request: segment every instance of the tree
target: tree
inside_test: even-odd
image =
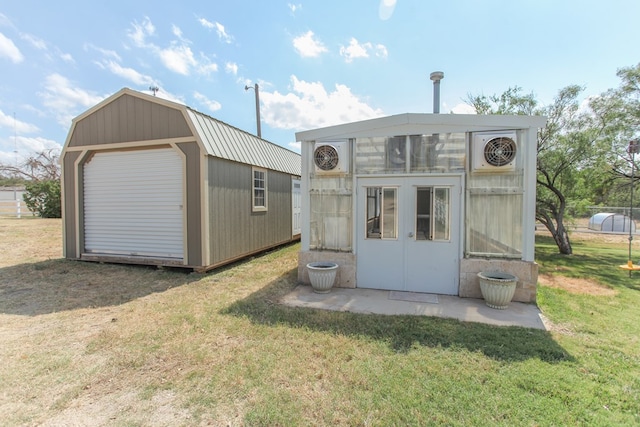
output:
[[[20,165],[14,165],[0,164],[0,175],[19,177],[34,181],[53,180],[60,180],[59,150],[55,149],[49,149],[35,153],[30,156]]]
[[[599,145],[594,144],[599,134],[598,129],[593,126],[593,121],[588,114],[580,113],[578,97],[584,88],[573,85],[560,90],[553,103],[546,107],[538,107],[538,103],[533,94],[522,94],[519,87],[510,88],[501,95],[485,96],[468,95],[467,103],[474,107],[479,114],[543,115],[547,117],[547,124],[539,131],[537,145],[537,182],[536,219],[546,227],[553,237],[560,253],[568,255],[572,254],[572,248],[566,224],[568,200],[567,193],[580,178],[581,174],[598,156]]]
[[[45,180],[43,181],[30,181],[25,185],[26,193],[24,199],[27,206],[32,212],[36,213],[43,218],[61,218],[61,189],[59,180]]]
[[[611,185],[611,192],[618,195],[618,204],[629,203],[629,187],[630,182],[633,156],[629,155],[628,150],[629,142],[634,139],[639,139],[638,130],[640,130],[640,64],[633,67],[622,68],[617,71],[617,75],[621,80],[620,88],[611,89],[591,101],[591,105],[595,115],[603,129],[603,140],[607,147],[608,151],[606,162],[609,167],[608,181]],[[639,177],[635,175],[633,179],[638,181]],[[638,171],[638,163],[633,167]]]
[[[26,194],[24,196],[25,202],[31,211],[36,213],[43,218],[61,218],[61,196],[60,175],[59,154],[58,150],[52,149],[48,149],[34,154],[29,157],[20,165],[15,166],[0,164],[0,174],[8,177],[12,177],[17,180],[22,179],[25,183]]]

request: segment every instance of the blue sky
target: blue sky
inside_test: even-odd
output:
[[[73,118],[124,87],[150,93],[149,87],[158,86],[158,96],[177,101],[251,133],[256,133],[254,91],[244,91],[245,85],[260,84],[262,137],[298,152],[294,132],[302,130],[399,113],[432,113],[432,84],[428,75],[435,70],[446,73],[441,85],[441,113],[469,113],[463,102],[468,94],[497,94],[514,85],[534,93],[541,102],[548,105],[560,89],[570,84],[583,85],[585,98],[619,86],[616,70],[638,64],[640,1],[634,0],[526,0],[510,1],[488,0],[353,0],[265,1],[259,0],[156,2],[140,0],[98,2],[68,1],[48,2],[24,0],[0,4],[0,163],[13,163],[34,152],[63,146]]]

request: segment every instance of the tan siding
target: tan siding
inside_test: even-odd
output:
[[[77,201],[74,194],[76,170],[74,168],[74,164],[81,152],[69,152],[64,155],[63,159],[64,177],[63,175],[64,197],[64,234],[65,252],[67,258],[77,258],[76,247],[76,205]]]
[[[201,198],[202,184],[200,166],[200,151],[197,142],[177,144],[187,157],[186,160],[186,191],[187,215],[186,222],[187,228],[188,262],[189,265],[203,265],[203,258],[201,240],[202,236],[201,217],[202,213],[201,204]]]
[[[213,264],[219,263],[291,240],[291,223],[292,219],[291,202],[291,179],[290,175],[270,170],[267,171],[267,184],[268,210],[264,212],[252,212],[252,166],[210,157],[209,162],[210,223],[210,246]]]
[[[192,135],[181,111],[179,110],[128,95],[124,95],[77,122],[69,142],[69,146],[81,146],[107,144],[124,142],[183,137]]]

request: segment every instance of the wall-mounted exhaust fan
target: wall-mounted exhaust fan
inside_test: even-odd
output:
[[[334,142],[326,142],[316,143],[314,149],[313,158],[316,174],[340,174],[348,172],[348,167],[349,161],[347,151],[348,147],[346,141],[336,141]]]
[[[494,172],[515,170],[517,147],[517,137],[515,132],[503,132],[499,133],[484,134],[478,133],[473,135],[472,147],[473,151],[472,156],[472,170],[478,172]]]

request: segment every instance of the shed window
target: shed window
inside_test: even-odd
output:
[[[253,211],[267,211],[267,172],[263,169],[253,168],[253,186],[252,184],[253,192],[253,206],[252,204]]]

